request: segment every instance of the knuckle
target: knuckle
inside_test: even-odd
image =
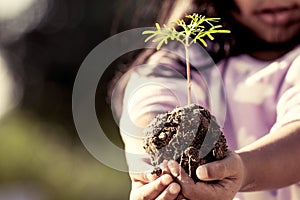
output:
[[[194,190],[191,189],[191,187],[184,187],[184,189],[183,187],[181,191],[183,195],[183,196],[188,198],[189,199],[193,196]]]
[[[217,166],[217,170],[221,172],[222,173],[224,173],[226,170],[226,166],[224,164],[220,163],[218,163]]]
[[[176,195],[169,193],[171,192],[166,191],[165,193],[158,198],[157,199],[157,200],[164,199],[175,199],[177,197],[177,193]]]
[[[224,177],[226,174],[226,170],[227,170],[225,165],[222,163],[217,163],[214,170],[209,170],[208,173],[209,177],[218,178],[224,178]]]
[[[147,198],[145,192],[141,192],[143,193],[140,193],[139,197],[136,199],[141,200],[146,200]]]
[[[192,192],[182,192],[182,193],[185,198],[183,199],[196,199],[194,198],[200,195],[196,195]]]
[[[131,192],[130,194],[130,198],[128,199],[133,200],[145,200],[146,198],[144,193],[143,192],[139,193],[135,192]]]
[[[170,184],[168,188],[166,188],[163,192],[157,199],[176,199],[176,198],[178,195],[180,191],[180,186],[178,184],[174,183],[173,183],[171,184]]]

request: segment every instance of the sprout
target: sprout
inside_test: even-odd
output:
[[[143,35],[150,35],[146,38],[145,42],[152,40],[152,42],[158,43],[156,49],[159,50],[164,44],[168,44],[168,40],[174,40],[180,42],[185,48],[185,56],[187,75],[188,106],[191,104],[191,87],[190,68],[189,47],[194,43],[201,42],[206,48],[207,46],[206,39],[214,40],[213,34],[220,33],[230,33],[230,30],[222,29],[222,26],[218,24],[221,18],[207,18],[204,16],[194,13],[195,14],[185,16],[185,18],[190,19],[190,23],[188,25],[183,19],[179,19],[175,22],[172,22],[170,26],[164,24],[163,28],[156,22],[156,30],[147,30],[143,32]],[[182,29],[178,30],[175,27],[175,26]]]

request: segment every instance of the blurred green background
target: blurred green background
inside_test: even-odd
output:
[[[72,90],[77,71],[85,58],[91,50],[107,38],[121,31],[136,27],[153,25],[157,10],[160,5],[159,1],[136,0],[75,0],[0,0],[0,200],[65,200],[128,199],[130,188],[130,181],[127,173],[118,171],[105,166],[90,155],[81,142],[76,131],[72,116]],[[104,130],[106,134],[117,146],[124,147],[118,132],[118,127],[112,119],[107,89],[110,81],[115,75],[125,70],[131,58],[125,57],[114,62],[103,76],[99,85],[97,93],[97,112],[102,114],[99,118],[99,123],[105,124]]]

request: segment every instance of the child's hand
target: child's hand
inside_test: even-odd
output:
[[[178,163],[174,161],[169,161],[168,165],[170,172],[175,178],[176,181],[180,184],[181,188],[181,192],[184,197],[191,200],[195,199],[226,200],[233,199],[235,195],[239,190],[242,184],[244,171],[243,165],[241,160],[239,156],[234,152],[230,152],[228,156],[222,160],[209,163],[201,166],[197,169],[196,173],[199,179],[205,181],[218,181],[210,183],[199,182],[195,183],[187,174],[184,170]]]
[[[156,175],[146,174],[134,174],[136,175],[131,174],[132,184],[132,188],[131,192],[130,197],[131,200],[155,199],[159,200],[160,199],[169,199],[171,200],[176,199],[180,191],[180,185],[177,183],[175,183],[171,175],[167,174],[161,175],[163,176],[157,177]]]

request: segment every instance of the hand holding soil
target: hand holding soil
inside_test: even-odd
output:
[[[189,176],[193,178],[195,182],[199,181],[196,175],[196,170],[199,166],[213,161],[222,159],[226,156],[227,150],[226,140],[219,126],[216,121],[214,116],[212,116],[208,110],[196,104],[192,104],[188,106],[176,108],[170,112],[156,116],[148,126],[144,130],[146,137],[144,141],[144,148],[150,156],[152,165],[156,167],[153,173],[160,175],[162,170],[157,166],[165,160],[175,160],[179,163]]]

